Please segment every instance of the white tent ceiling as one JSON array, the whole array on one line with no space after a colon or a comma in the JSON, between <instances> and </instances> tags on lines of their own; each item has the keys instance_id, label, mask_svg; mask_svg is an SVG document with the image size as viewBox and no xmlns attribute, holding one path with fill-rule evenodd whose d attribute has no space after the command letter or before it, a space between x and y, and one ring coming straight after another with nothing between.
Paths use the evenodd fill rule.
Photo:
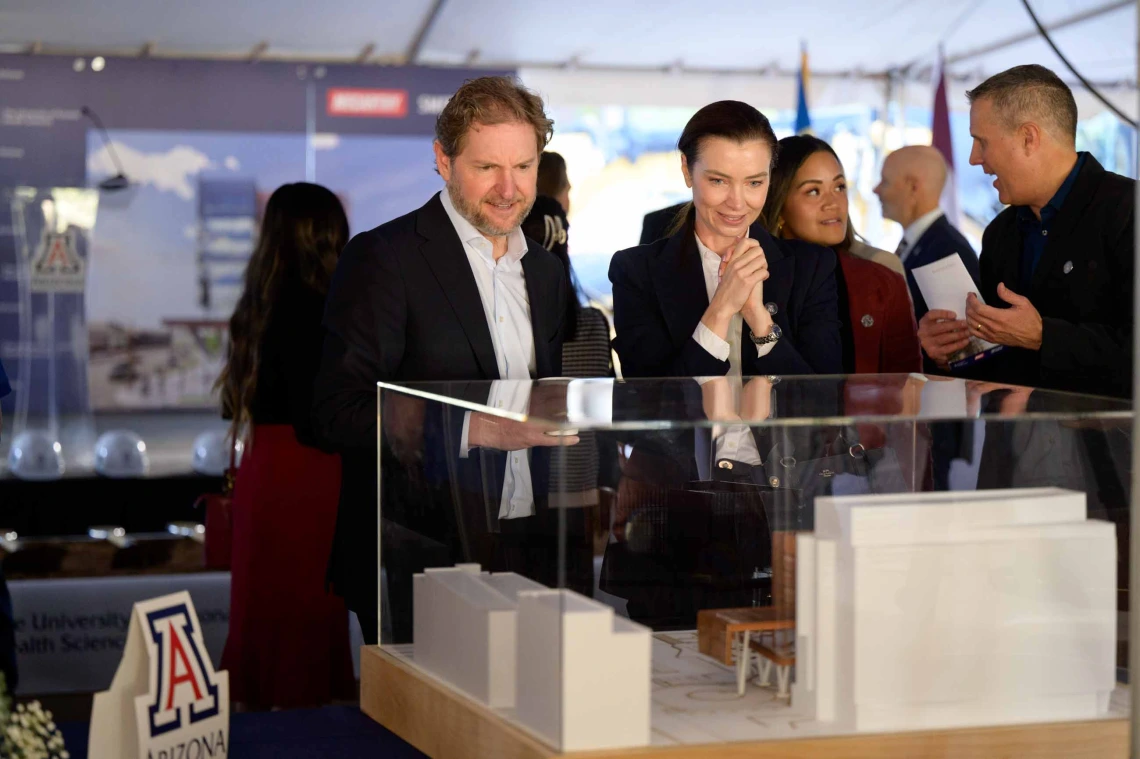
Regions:
<instances>
[{"instance_id":1,"label":"white tent ceiling","mask_svg":"<svg viewBox=\"0 0 1140 759\"><path fill-rule=\"evenodd\" d=\"M1020 0L816 0L810 3L728 0L705 4L678 1L576 0L572 3L543 0L342 0L319 4L306 0L198 0L193 3L168 3L149 0L6 0L0 7L0 49L9 52L72 52L163 55L363 60L387 63L506 65L513 67L575 66L589 68L755 71L771 66L785 72L796 69L801 39L809 44L813 71L879 74L911 62L929 60L941 42L949 59L970 55L952 66L958 74L990 73L1027 60L1060 63L1037 37L980 56L971 53L1035 30ZM1089 79L1102 82L1136 81L1136 4L1126 0L1029 0L1046 26L1092 15L1055 32L1055 40Z\"/></svg>"},{"instance_id":2,"label":"white tent ceiling","mask_svg":"<svg viewBox=\"0 0 1140 759\"><path fill-rule=\"evenodd\" d=\"M958 91L990 74L1020 63L1039 62L1075 81L1038 34L1020 0L816 0L810 3L728 0L705 4L675 0L640 2L622 0L340 0L322 4L304 0L202 0L181 4L144 0L4 0L0 10L0 52L23 52L340 61L520 68L526 81L564 102L698 104L710 97L784 98L799 61L800 41L808 45L813 79L813 105L855 98L882 102L887 72L903 72L895 83L926 82L939 45L943 46ZM1136 113L1137 12L1134 0L1029 0L1060 48L1086 77L1106 89L1127 112Z\"/></svg>"}]
</instances>

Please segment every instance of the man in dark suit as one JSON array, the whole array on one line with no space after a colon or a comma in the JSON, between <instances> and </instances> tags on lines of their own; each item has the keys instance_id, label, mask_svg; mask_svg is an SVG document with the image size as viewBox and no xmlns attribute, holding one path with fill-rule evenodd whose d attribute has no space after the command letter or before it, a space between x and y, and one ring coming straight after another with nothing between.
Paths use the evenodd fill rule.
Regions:
<instances>
[{"instance_id":1,"label":"man in dark suit","mask_svg":"<svg viewBox=\"0 0 1140 759\"><path fill-rule=\"evenodd\" d=\"M1106 171L1092 155L1075 151L1077 108L1071 91L1052 71L1031 64L995 75L967 94L971 104L972 163L995 177L1000 200L1008 206L985 230L980 261L981 291L986 306L970 295L961 313L930 311L918 329L925 353L942 366L974 336L1009 348L971 368L978 378L1013 384L1123 397L1131 397L1132 363L1134 181Z\"/></svg>"},{"instance_id":2,"label":"man in dark suit","mask_svg":"<svg viewBox=\"0 0 1140 759\"><path fill-rule=\"evenodd\" d=\"M905 231L896 252L902 262L915 311L915 320L920 320L929 310L913 275L913 270L952 255L959 256L976 285L981 286L977 254L967 240L948 220L939 205L947 177L947 168L942 153L930 146L906 146L889 154L882 165L880 184L873 189L881 201L883 217L899 223Z\"/></svg>"},{"instance_id":3,"label":"man in dark suit","mask_svg":"<svg viewBox=\"0 0 1140 759\"><path fill-rule=\"evenodd\" d=\"M456 92L438 118L434 146L436 166L447 187L418 210L354 237L342 254L328 294L324 324L327 331L321 368L316 383L313 415L317 432L327 445L343 454L342 490L328 575L333 588L359 616L366 643L378 642L377 495L377 382L491 380L557 376L560 372L564 297L563 267L556 257L525 238L519 227L535 200L538 159L553 130L540 98L504 77L485 77L468 82ZM437 520L459 521L460 504L447 502L433 512L415 499L426 491L403 477L399 433L389 438L389 417L401 420L409 441L419 440L423 457L445 457L443 477L458 482L494 468L488 476L488 520L532 515L539 486L531 476L526 449L560 442L529 425L477 413L455 414L437 404L417 405L417 399L394 395L393 410L385 403L385 523L401 520L401 507L430 525ZM417 559L400 559L400 579L392 578L394 555L384 550L394 605L393 615L406 632L410 627L410 574ZM491 466L472 452L496 450ZM416 533L420 522L404 522L402 534ZM441 532L422 541L424 545L449 537Z\"/></svg>"},{"instance_id":4,"label":"man in dark suit","mask_svg":"<svg viewBox=\"0 0 1140 759\"><path fill-rule=\"evenodd\" d=\"M679 215L687 208L688 203L681 203L666 208L653 211L645 215L643 219L643 226L639 244L644 245L655 242L668 236L670 230L678 219Z\"/></svg>"},{"instance_id":5,"label":"man in dark suit","mask_svg":"<svg viewBox=\"0 0 1140 759\"><path fill-rule=\"evenodd\" d=\"M941 153L931 146L906 146L887 155L881 170L881 181L874 191L881 201L883 217L901 224L904 232L896 252L902 262L916 321L921 321L929 309L913 274L913 270L952 255L958 255L975 284L980 288L979 260L976 253L963 235L949 221L940 207L940 200L947 178L947 165ZM949 472L952 461L957 458L971 460L973 453L973 425L944 423L932 426L933 483L936 490L949 490ZM923 368L927 374L939 374L941 370L929 356L923 355Z\"/></svg>"}]
</instances>

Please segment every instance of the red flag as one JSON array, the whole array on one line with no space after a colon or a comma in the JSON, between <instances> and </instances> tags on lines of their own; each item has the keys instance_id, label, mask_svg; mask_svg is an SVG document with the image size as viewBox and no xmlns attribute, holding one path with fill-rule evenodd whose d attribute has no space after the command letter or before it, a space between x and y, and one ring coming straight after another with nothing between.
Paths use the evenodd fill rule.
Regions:
<instances>
[{"instance_id":1,"label":"red flag","mask_svg":"<svg viewBox=\"0 0 1140 759\"><path fill-rule=\"evenodd\" d=\"M948 167L947 181L942 194L941 206L948 220L955 226L959 226L960 218L957 189L954 167L952 142L943 54L940 47L935 80L935 89L933 107L932 132L932 145L943 155Z\"/></svg>"}]
</instances>

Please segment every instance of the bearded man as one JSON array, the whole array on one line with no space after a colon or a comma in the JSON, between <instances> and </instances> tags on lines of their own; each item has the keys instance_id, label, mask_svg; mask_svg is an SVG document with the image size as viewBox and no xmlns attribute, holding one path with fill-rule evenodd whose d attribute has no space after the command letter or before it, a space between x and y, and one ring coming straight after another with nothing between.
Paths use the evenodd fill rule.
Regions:
<instances>
[{"instance_id":1,"label":"bearded man","mask_svg":"<svg viewBox=\"0 0 1140 759\"><path fill-rule=\"evenodd\" d=\"M466 82L449 101L436 122L435 167L447 186L419 209L352 238L340 258L326 301L326 341L312 409L317 433L327 447L343 455L342 490L329 570L331 587L358 614L366 644L378 641L377 382L527 380L560 375L565 269L555 256L525 237L520 227L535 201L539 159L554 130L540 98L507 77L483 77ZM392 552L384 542L385 567L397 640L410 633L410 574L452 560L478 560L490 534L493 556L503 545L496 537L541 512L544 487L528 449L568 442L523 423L478 413L458 413L430 401L426 412L406 396L388 418L402 418L404 459L385 444L383 519L402 537ZM425 497L420 478L401 478L411 460L426 466L446 448L444 485ZM505 383L482 392L477 402L518 407L530 383ZM476 539L468 540L472 518L462 518L471 498L442 503L440 497L459 490L487 501L472 509L483 523ZM447 553L456 545L464 546L462 555L427 557L428 545ZM466 483L464 476L485 479Z\"/></svg>"}]
</instances>

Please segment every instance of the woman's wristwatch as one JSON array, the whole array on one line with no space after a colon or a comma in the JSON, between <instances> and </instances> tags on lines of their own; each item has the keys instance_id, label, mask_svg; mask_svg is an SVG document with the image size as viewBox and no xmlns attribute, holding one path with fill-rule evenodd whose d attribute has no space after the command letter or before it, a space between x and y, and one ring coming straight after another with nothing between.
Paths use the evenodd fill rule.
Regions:
<instances>
[{"instance_id":1,"label":"woman's wristwatch","mask_svg":"<svg viewBox=\"0 0 1140 759\"><path fill-rule=\"evenodd\" d=\"M782 331L778 325L774 321L767 334L763 336L757 336L749 328L749 335L752 341L757 345L766 345L778 341L782 336Z\"/></svg>"}]
</instances>

